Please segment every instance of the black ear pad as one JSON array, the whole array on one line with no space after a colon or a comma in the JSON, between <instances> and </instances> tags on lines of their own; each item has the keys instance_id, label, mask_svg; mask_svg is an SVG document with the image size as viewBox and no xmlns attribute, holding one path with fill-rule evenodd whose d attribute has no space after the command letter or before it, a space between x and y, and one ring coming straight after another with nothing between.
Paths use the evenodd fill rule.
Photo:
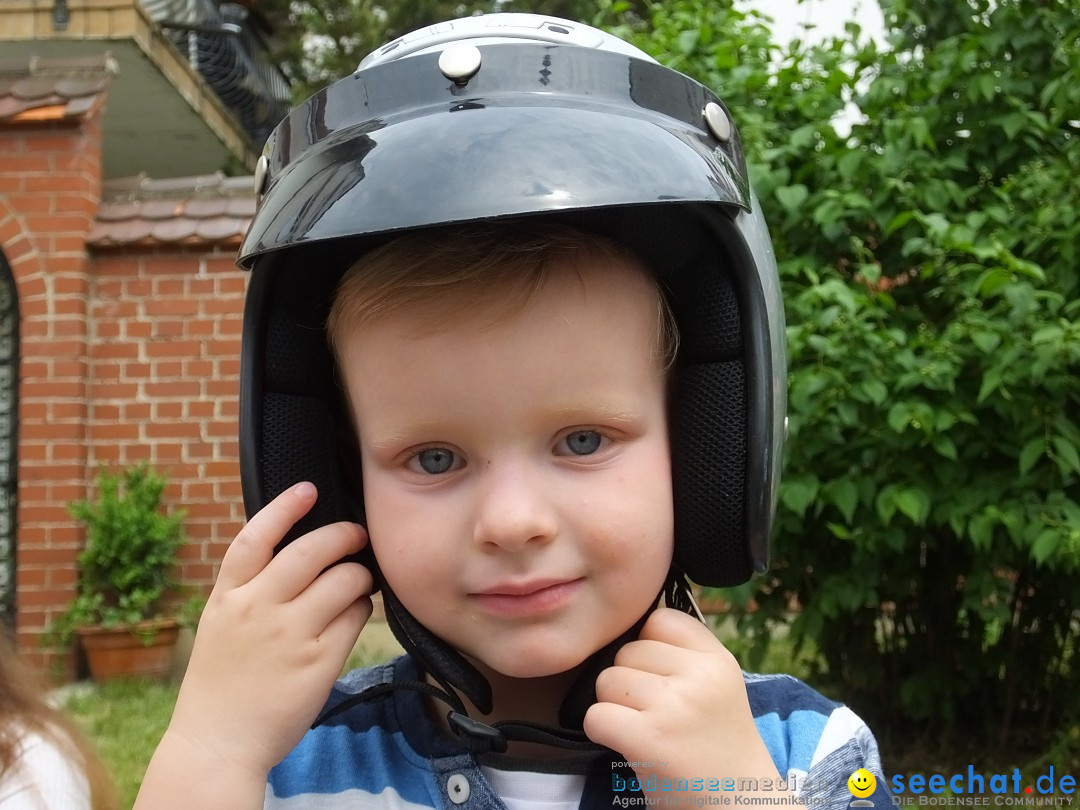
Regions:
<instances>
[{"instance_id":1,"label":"black ear pad","mask_svg":"<svg viewBox=\"0 0 1080 810\"><path fill-rule=\"evenodd\" d=\"M749 579L753 571L745 540L746 461L746 409L743 365L737 361L690 365L679 370L671 399L671 437L675 526L675 562L693 581L706 586L721 587L741 584Z\"/></svg>"},{"instance_id":2,"label":"black ear pad","mask_svg":"<svg viewBox=\"0 0 1080 810\"><path fill-rule=\"evenodd\" d=\"M692 580L702 585L718 587L742 584L754 573L746 538L748 404L743 331L737 297L724 257L715 252L699 259L696 268L670 276L671 302L680 331L680 351L670 399L670 417L675 525L675 562Z\"/></svg>"},{"instance_id":3,"label":"black ear pad","mask_svg":"<svg viewBox=\"0 0 1080 810\"><path fill-rule=\"evenodd\" d=\"M253 277L249 297L254 297L245 316L243 361L246 390L241 403L241 453L253 454L245 459L244 495L249 514L266 504L284 490L302 480L312 481L320 493L313 509L291 528L278 548L321 526L338 521L364 522L359 476L359 463L323 326L335 276L327 276L320 285L308 278L299 284L279 272L280 263ZM374 557L365 549L358 558L373 569Z\"/></svg>"}]
</instances>

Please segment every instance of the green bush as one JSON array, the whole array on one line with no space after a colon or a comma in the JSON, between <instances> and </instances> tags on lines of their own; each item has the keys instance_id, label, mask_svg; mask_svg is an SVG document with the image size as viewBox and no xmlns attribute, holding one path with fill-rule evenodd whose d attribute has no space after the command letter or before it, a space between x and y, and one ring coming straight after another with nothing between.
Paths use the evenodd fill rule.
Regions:
<instances>
[{"instance_id":1,"label":"green bush","mask_svg":"<svg viewBox=\"0 0 1080 810\"><path fill-rule=\"evenodd\" d=\"M1063 0L894 0L884 3L890 48L878 49L850 25L844 38L815 47L776 48L762 19L707 0L673 0L655 6L647 29L635 32L641 48L713 86L733 110L773 236L785 289L790 359L790 433L772 572L741 591L760 608L743 618L743 628L761 638L799 602L793 637L812 641L825 665L815 680L855 705L881 735L900 745L922 739L983 750L1046 752L1080 716L1080 425L1080 14ZM850 98L863 114L848 126L834 117ZM613 6L612 23L632 31Z\"/></svg>"},{"instance_id":2,"label":"green bush","mask_svg":"<svg viewBox=\"0 0 1080 810\"><path fill-rule=\"evenodd\" d=\"M172 579L178 551L186 539L183 527L184 512L162 513L162 498L167 480L144 463L114 474L101 470L96 479L97 497L69 504L69 512L86 527L86 544L78 559L78 580L76 597L54 627L49 641L68 643L77 627L87 625L117 626L134 624L157 617L164 606L163 599L178 584Z\"/></svg>"}]
</instances>

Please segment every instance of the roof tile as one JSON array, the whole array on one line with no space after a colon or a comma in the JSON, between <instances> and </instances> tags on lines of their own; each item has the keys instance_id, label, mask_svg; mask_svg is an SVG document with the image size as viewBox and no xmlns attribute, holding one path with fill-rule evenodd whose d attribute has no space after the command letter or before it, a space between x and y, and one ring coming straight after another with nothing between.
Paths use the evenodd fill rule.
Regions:
<instances>
[{"instance_id":1,"label":"roof tile","mask_svg":"<svg viewBox=\"0 0 1080 810\"><path fill-rule=\"evenodd\" d=\"M102 203L88 241L90 245L100 248L131 246L175 245L196 246L235 246L246 230L257 206L251 177L225 177L219 174L159 179L138 176L107 181L104 185Z\"/></svg>"},{"instance_id":2,"label":"roof tile","mask_svg":"<svg viewBox=\"0 0 1080 810\"><path fill-rule=\"evenodd\" d=\"M214 242L227 240L233 237L241 236L245 231L249 221L235 218L222 217L198 221L198 235L207 241Z\"/></svg>"},{"instance_id":3,"label":"roof tile","mask_svg":"<svg viewBox=\"0 0 1080 810\"><path fill-rule=\"evenodd\" d=\"M55 93L68 98L79 98L94 95L101 92L107 88L109 81L107 77L87 78L73 78L62 79L55 84Z\"/></svg>"},{"instance_id":4,"label":"roof tile","mask_svg":"<svg viewBox=\"0 0 1080 810\"><path fill-rule=\"evenodd\" d=\"M100 205L97 217L97 221L102 222L117 221L131 219L137 216L139 212L139 204L129 201L105 201Z\"/></svg>"},{"instance_id":5,"label":"roof tile","mask_svg":"<svg viewBox=\"0 0 1080 810\"><path fill-rule=\"evenodd\" d=\"M201 219L211 217L218 217L224 215L227 207L231 201L221 197L203 197L188 200L184 207L184 213L187 217Z\"/></svg>"},{"instance_id":6,"label":"roof tile","mask_svg":"<svg viewBox=\"0 0 1080 810\"><path fill-rule=\"evenodd\" d=\"M142 202L140 208L140 216L145 219L152 220L166 219L178 216L183 213L183 205L184 201L181 200L167 199L150 199Z\"/></svg>"},{"instance_id":7,"label":"roof tile","mask_svg":"<svg viewBox=\"0 0 1080 810\"><path fill-rule=\"evenodd\" d=\"M156 241L169 243L182 241L194 235L197 228L201 223L197 220L193 220L185 217L179 217L154 223L150 236Z\"/></svg>"},{"instance_id":8,"label":"roof tile","mask_svg":"<svg viewBox=\"0 0 1080 810\"><path fill-rule=\"evenodd\" d=\"M107 52L96 56L72 58L7 58L0 60L0 124L18 124L23 122L80 118L96 107L116 70L116 62Z\"/></svg>"},{"instance_id":9,"label":"roof tile","mask_svg":"<svg viewBox=\"0 0 1080 810\"><path fill-rule=\"evenodd\" d=\"M229 199L227 205L225 214L235 217L244 218L250 220L256 212L256 199L249 187L247 196L241 197L236 197Z\"/></svg>"},{"instance_id":10,"label":"roof tile","mask_svg":"<svg viewBox=\"0 0 1080 810\"><path fill-rule=\"evenodd\" d=\"M51 77L29 77L16 82L9 93L19 100L35 100L55 96L58 81Z\"/></svg>"}]
</instances>

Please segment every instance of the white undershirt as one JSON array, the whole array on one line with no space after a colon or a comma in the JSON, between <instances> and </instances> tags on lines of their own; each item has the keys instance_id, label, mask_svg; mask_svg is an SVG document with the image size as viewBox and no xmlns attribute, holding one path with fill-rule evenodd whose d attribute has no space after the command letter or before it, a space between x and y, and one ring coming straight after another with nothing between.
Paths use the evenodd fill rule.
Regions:
<instances>
[{"instance_id":1,"label":"white undershirt","mask_svg":"<svg viewBox=\"0 0 1080 810\"><path fill-rule=\"evenodd\" d=\"M495 793L502 799L508 810L577 810L584 790L585 776L571 773L547 773L528 771L499 770L488 766L481 766L481 771Z\"/></svg>"},{"instance_id":2,"label":"white undershirt","mask_svg":"<svg viewBox=\"0 0 1080 810\"><path fill-rule=\"evenodd\" d=\"M4 810L88 810L90 806L89 787L85 776L74 764L69 756L57 748L53 742L34 732L28 732L21 738L15 763L11 769L0 776L0 807Z\"/></svg>"}]
</instances>

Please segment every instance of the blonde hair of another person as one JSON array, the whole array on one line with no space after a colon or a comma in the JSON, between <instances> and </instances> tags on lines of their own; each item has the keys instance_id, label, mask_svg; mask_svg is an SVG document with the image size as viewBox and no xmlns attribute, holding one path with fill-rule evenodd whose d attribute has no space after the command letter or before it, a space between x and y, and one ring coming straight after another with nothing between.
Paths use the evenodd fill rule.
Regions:
<instances>
[{"instance_id":1,"label":"blonde hair of another person","mask_svg":"<svg viewBox=\"0 0 1080 810\"><path fill-rule=\"evenodd\" d=\"M43 677L20 660L5 630L0 627L0 806L21 810L117 810L119 803L112 778L86 738L70 717L50 704L42 684ZM38 752L46 754L41 761L57 765L46 773L38 772L27 762L29 747L39 747ZM71 782L73 795L51 798L65 781Z\"/></svg>"}]
</instances>

